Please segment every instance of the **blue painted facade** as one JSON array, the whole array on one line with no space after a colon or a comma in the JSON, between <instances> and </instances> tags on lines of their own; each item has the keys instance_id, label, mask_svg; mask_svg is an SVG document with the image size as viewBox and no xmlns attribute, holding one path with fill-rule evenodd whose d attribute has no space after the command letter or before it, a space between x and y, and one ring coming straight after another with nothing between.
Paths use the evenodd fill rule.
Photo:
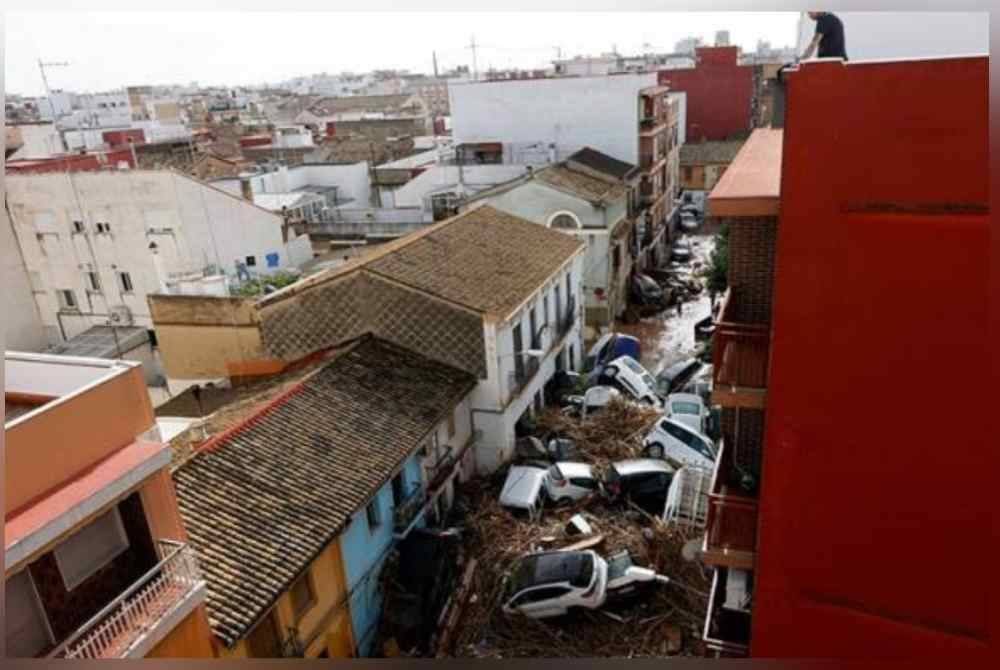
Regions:
<instances>
[{"instance_id":1,"label":"blue painted facade","mask_svg":"<svg viewBox=\"0 0 1000 670\"><path fill-rule=\"evenodd\" d=\"M371 655L381 614L384 596L381 590L380 578L381 568L393 545L394 515L392 484L390 479L371 500L377 506L379 523L373 528L369 522L366 507L355 512L348 527L340 538L350 600L350 607L356 654L363 657ZM413 453L405 463L401 471L405 473L405 489L408 494L419 486L423 486L419 456Z\"/></svg>"}]
</instances>

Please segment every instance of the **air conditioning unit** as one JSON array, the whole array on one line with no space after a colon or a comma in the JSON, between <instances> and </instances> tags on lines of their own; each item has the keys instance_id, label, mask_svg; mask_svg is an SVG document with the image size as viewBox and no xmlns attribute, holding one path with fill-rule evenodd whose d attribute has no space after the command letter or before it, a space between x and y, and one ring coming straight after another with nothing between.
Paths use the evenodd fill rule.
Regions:
<instances>
[{"instance_id":1,"label":"air conditioning unit","mask_svg":"<svg viewBox=\"0 0 1000 670\"><path fill-rule=\"evenodd\" d=\"M127 305L118 305L110 307L109 316L110 324L114 326L130 326L134 323L132 311Z\"/></svg>"}]
</instances>

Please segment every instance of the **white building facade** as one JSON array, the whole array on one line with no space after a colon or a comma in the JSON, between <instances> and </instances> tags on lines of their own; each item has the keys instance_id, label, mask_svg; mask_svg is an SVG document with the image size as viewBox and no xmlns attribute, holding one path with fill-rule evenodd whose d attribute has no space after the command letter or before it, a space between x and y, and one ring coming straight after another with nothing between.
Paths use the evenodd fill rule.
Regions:
<instances>
[{"instance_id":1,"label":"white building facade","mask_svg":"<svg viewBox=\"0 0 1000 670\"><path fill-rule=\"evenodd\" d=\"M526 147L538 145L542 157L554 149L550 162L558 161L587 145L616 159L634 164L640 164L640 148L637 127L641 115L640 90L657 86L656 72L607 76L542 78L449 85L452 132L456 144L501 142L506 145Z\"/></svg>"},{"instance_id":2,"label":"white building facade","mask_svg":"<svg viewBox=\"0 0 1000 670\"><path fill-rule=\"evenodd\" d=\"M283 238L282 218L243 199L174 171L113 171L7 176L6 187L13 226L48 343L59 343L97 325L112 323L152 327L147 301L148 294L179 291L196 278L215 277L224 292L227 281L289 268L289 250Z\"/></svg>"},{"instance_id":3,"label":"white building facade","mask_svg":"<svg viewBox=\"0 0 1000 670\"><path fill-rule=\"evenodd\" d=\"M488 376L478 384L471 397L473 424L480 437L476 444L476 469L481 474L493 473L513 457L518 422L540 413L545 408L544 387L558 370L579 370L582 361L583 285L584 254L582 249L562 266L515 311L502 320L484 322L484 337ZM544 352L541 356L533 356L535 349Z\"/></svg>"}]
</instances>

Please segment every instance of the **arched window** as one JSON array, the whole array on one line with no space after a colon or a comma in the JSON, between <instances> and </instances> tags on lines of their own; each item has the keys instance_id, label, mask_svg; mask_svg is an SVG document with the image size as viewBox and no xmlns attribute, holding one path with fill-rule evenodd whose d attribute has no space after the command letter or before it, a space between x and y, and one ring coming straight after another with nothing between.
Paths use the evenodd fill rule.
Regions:
<instances>
[{"instance_id":1,"label":"arched window","mask_svg":"<svg viewBox=\"0 0 1000 670\"><path fill-rule=\"evenodd\" d=\"M551 229L572 230L577 230L581 228L581 224L575 215L569 212L558 212L549 218L548 225Z\"/></svg>"}]
</instances>

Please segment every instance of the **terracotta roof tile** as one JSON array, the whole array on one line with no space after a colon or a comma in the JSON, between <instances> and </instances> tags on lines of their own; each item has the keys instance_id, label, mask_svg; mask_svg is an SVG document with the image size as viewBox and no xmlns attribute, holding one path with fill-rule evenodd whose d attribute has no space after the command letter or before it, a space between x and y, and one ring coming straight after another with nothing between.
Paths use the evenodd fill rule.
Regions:
<instances>
[{"instance_id":1,"label":"terracotta roof tile","mask_svg":"<svg viewBox=\"0 0 1000 670\"><path fill-rule=\"evenodd\" d=\"M213 445L192 458L173 472L181 514L208 584L207 603L212 630L227 646L233 646L325 547L341 533L352 514L361 509L450 410L476 385L475 377L372 338L365 338Z\"/></svg>"},{"instance_id":2,"label":"terracotta roof tile","mask_svg":"<svg viewBox=\"0 0 1000 670\"><path fill-rule=\"evenodd\" d=\"M366 270L414 288L459 304L476 311L504 316L512 312L565 263L586 246L583 241L487 206L479 206L425 231L401 240L399 246L389 253L377 256L363 264Z\"/></svg>"},{"instance_id":3,"label":"terracotta roof tile","mask_svg":"<svg viewBox=\"0 0 1000 670\"><path fill-rule=\"evenodd\" d=\"M628 190L622 183L612 183L572 169L563 165L555 165L536 172L536 178L540 181L561 189L569 191L591 201L609 201L625 196Z\"/></svg>"}]
</instances>

